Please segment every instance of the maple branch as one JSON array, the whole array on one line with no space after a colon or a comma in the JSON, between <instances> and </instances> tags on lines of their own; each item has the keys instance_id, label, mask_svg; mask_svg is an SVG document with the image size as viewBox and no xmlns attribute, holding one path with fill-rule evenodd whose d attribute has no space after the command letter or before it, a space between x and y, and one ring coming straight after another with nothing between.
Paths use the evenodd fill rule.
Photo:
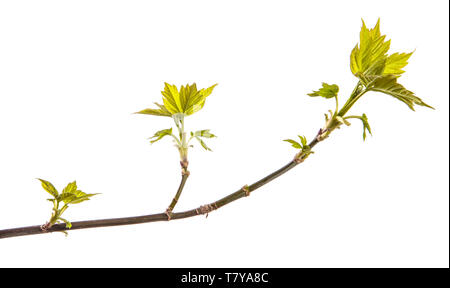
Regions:
<instances>
[{"instance_id":1,"label":"maple branch","mask_svg":"<svg viewBox=\"0 0 450 288\"><path fill-rule=\"evenodd\" d=\"M105 227L137 224L182 219L201 215L205 215L230 203L239 199L250 195L250 193L270 182L287 172L302 162L307 155L297 154L294 159L279 169L256 182L248 186L246 185L237 191L223 198L209 204L203 205L197 208L182 212L170 213L170 219L166 213L162 213L140 216L94 220L72 222L72 226L69 230L64 223L56 224L45 230L40 225L0 230L0 239L14 237L55 232L68 231L81 229ZM323 131L321 129L316 137L308 144L312 149L320 140ZM180 186L182 191L183 180ZM183 177L184 183L187 177Z\"/></svg>"}]
</instances>

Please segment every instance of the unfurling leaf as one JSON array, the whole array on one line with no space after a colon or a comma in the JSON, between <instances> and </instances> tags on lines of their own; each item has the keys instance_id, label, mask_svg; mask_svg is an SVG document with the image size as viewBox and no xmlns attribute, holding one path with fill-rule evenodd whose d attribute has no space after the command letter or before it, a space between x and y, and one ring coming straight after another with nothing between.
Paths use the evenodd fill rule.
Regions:
<instances>
[{"instance_id":1,"label":"unfurling leaf","mask_svg":"<svg viewBox=\"0 0 450 288\"><path fill-rule=\"evenodd\" d=\"M161 92L163 96L163 101L164 105L168 111L172 114L181 113L183 113L183 109L180 97L180 95L176 86L171 84L165 83L164 91Z\"/></svg>"},{"instance_id":2,"label":"unfurling leaf","mask_svg":"<svg viewBox=\"0 0 450 288\"><path fill-rule=\"evenodd\" d=\"M210 95L217 84L214 85L206 89L197 90L197 87L195 83L191 85L181 86L179 90L175 85L165 83L164 91L161 91L163 98L163 104L154 103L160 108L158 109L145 109L135 113L139 114L143 114L159 116L166 116L171 117L172 115L180 113L186 115L190 115L202 109L205 103L206 97Z\"/></svg>"},{"instance_id":3,"label":"unfurling leaf","mask_svg":"<svg viewBox=\"0 0 450 288\"><path fill-rule=\"evenodd\" d=\"M361 118L360 118L363 124L363 140L367 139L366 138L366 129L370 134L371 136L372 134L371 129L366 114L362 114Z\"/></svg>"},{"instance_id":4,"label":"unfurling leaf","mask_svg":"<svg viewBox=\"0 0 450 288\"><path fill-rule=\"evenodd\" d=\"M366 115L367 114L362 114L362 116L348 116L343 119L346 121L348 120L346 119L350 119L352 118L361 120L363 125L363 140L365 141L367 134L366 136L366 131L370 133L372 136L371 128L369 124L368 119Z\"/></svg>"},{"instance_id":5,"label":"unfurling leaf","mask_svg":"<svg viewBox=\"0 0 450 288\"><path fill-rule=\"evenodd\" d=\"M75 180L74 182L72 182L68 184L67 185L62 191L61 195L65 194L69 194L74 193L77 189L77 185Z\"/></svg>"},{"instance_id":6,"label":"unfurling leaf","mask_svg":"<svg viewBox=\"0 0 450 288\"><path fill-rule=\"evenodd\" d=\"M156 132L150 139L154 139L149 142L154 143L158 141L164 137L168 135L172 135L172 128L168 129L164 129Z\"/></svg>"},{"instance_id":7,"label":"unfurling leaf","mask_svg":"<svg viewBox=\"0 0 450 288\"><path fill-rule=\"evenodd\" d=\"M193 133L191 131L191 135L194 137L198 137L211 138L213 138L217 136L215 135L211 133L210 134L210 129L205 129L207 130L200 130Z\"/></svg>"},{"instance_id":8,"label":"unfurling leaf","mask_svg":"<svg viewBox=\"0 0 450 288\"><path fill-rule=\"evenodd\" d=\"M423 106L434 109L433 107L429 105L424 102L418 97L414 95L414 93L408 90L403 86L397 82L397 77L394 75L385 75L374 80L369 87L367 87L369 91L373 91L380 92L390 95L403 102L411 109L414 110L414 105L418 105Z\"/></svg>"},{"instance_id":9,"label":"unfurling leaf","mask_svg":"<svg viewBox=\"0 0 450 288\"><path fill-rule=\"evenodd\" d=\"M301 141L302 147L307 146L307 140L305 136L298 135L298 137L299 137Z\"/></svg>"},{"instance_id":10,"label":"unfurling leaf","mask_svg":"<svg viewBox=\"0 0 450 288\"><path fill-rule=\"evenodd\" d=\"M293 147L297 149L302 149L302 145L296 141L291 139L284 139L286 140L282 140L288 142L292 144L292 148Z\"/></svg>"},{"instance_id":11,"label":"unfurling leaf","mask_svg":"<svg viewBox=\"0 0 450 288\"><path fill-rule=\"evenodd\" d=\"M339 93L339 89L338 85L334 84L330 85L326 83L322 83L322 88L321 88L317 91L313 91L313 92L308 94L309 96L314 97L320 96L328 99L337 97L338 91Z\"/></svg>"},{"instance_id":12,"label":"unfurling leaf","mask_svg":"<svg viewBox=\"0 0 450 288\"><path fill-rule=\"evenodd\" d=\"M300 142L294 141L296 140L288 139L282 140L291 144L292 146L293 147L297 149L307 150L311 149L310 148L307 143L307 140L305 136L298 135Z\"/></svg>"},{"instance_id":13,"label":"unfurling leaf","mask_svg":"<svg viewBox=\"0 0 450 288\"><path fill-rule=\"evenodd\" d=\"M46 191L54 197L57 198L59 194L55 187L48 181L41 179L37 179L41 181L41 184L45 191Z\"/></svg>"},{"instance_id":14,"label":"unfurling leaf","mask_svg":"<svg viewBox=\"0 0 450 288\"><path fill-rule=\"evenodd\" d=\"M390 47L390 41L385 41L386 36L380 34L380 22L379 19L376 25L373 29L368 29L363 20L363 25L360 32L360 40L359 47L357 44L354 48L351 53L351 64L350 64L352 73L356 76L361 74L365 74L370 67L371 67L377 62L386 58L386 54Z\"/></svg>"},{"instance_id":15,"label":"unfurling leaf","mask_svg":"<svg viewBox=\"0 0 450 288\"><path fill-rule=\"evenodd\" d=\"M145 109L135 113L136 114L142 114L158 116L166 116L170 117L171 115L171 114L165 107L161 105L164 109ZM156 105L160 105L161 104L155 103Z\"/></svg>"},{"instance_id":16,"label":"unfurling leaf","mask_svg":"<svg viewBox=\"0 0 450 288\"><path fill-rule=\"evenodd\" d=\"M197 92L197 94L190 98L187 102L187 103L185 110L185 114L190 115L197 112L203 108L207 97L211 94L213 90L218 84L216 84L206 89L202 89Z\"/></svg>"},{"instance_id":17,"label":"unfurling leaf","mask_svg":"<svg viewBox=\"0 0 450 288\"><path fill-rule=\"evenodd\" d=\"M204 149L208 151L212 151L200 137L196 136L194 136L199 142Z\"/></svg>"},{"instance_id":18,"label":"unfurling leaf","mask_svg":"<svg viewBox=\"0 0 450 288\"><path fill-rule=\"evenodd\" d=\"M376 25L373 29L368 29L363 20L363 23L360 34L360 43L352 50L350 62L351 69L353 74L361 79L366 84L371 79L378 78L375 76L392 75L400 76L404 72L403 68L407 65L409 59L413 53L394 53L390 55L387 54L390 48L390 40L385 41L386 36L380 34L380 21L379 19Z\"/></svg>"},{"instance_id":19,"label":"unfurling leaf","mask_svg":"<svg viewBox=\"0 0 450 288\"><path fill-rule=\"evenodd\" d=\"M74 199L69 203L67 204L76 204L80 203L84 201L90 200L90 197L100 194L101 193L87 194L79 190L78 190L75 192L76 198Z\"/></svg>"},{"instance_id":20,"label":"unfurling leaf","mask_svg":"<svg viewBox=\"0 0 450 288\"><path fill-rule=\"evenodd\" d=\"M63 189L62 193L58 195L58 193L51 183L45 180L39 179L42 183L43 187L51 194L56 198L52 199L46 199L54 203L53 204L52 212L50 220L45 225L45 227L49 228L56 223L61 223L62 220L66 224L66 228L70 229L72 226L71 222L61 217L65 211L69 208L69 204L76 204L88 200L93 196L99 194L88 194L81 191L77 189L76 181L71 182ZM64 202L64 206L60 207L60 202ZM67 235L66 231L61 231L63 232Z\"/></svg>"},{"instance_id":21,"label":"unfurling leaf","mask_svg":"<svg viewBox=\"0 0 450 288\"><path fill-rule=\"evenodd\" d=\"M363 20L363 23L360 34L360 43L353 50L351 54L350 65L353 74L358 77L367 90L381 92L392 96L405 103L410 108L414 111L414 105L419 105L435 109L424 102L410 91L397 82L400 75L404 72L403 68L407 65L409 59L413 53L395 53L388 55L390 45L390 41L385 41L386 36L380 34L380 19L376 25L373 29L368 29Z\"/></svg>"},{"instance_id":22,"label":"unfurling leaf","mask_svg":"<svg viewBox=\"0 0 450 288\"><path fill-rule=\"evenodd\" d=\"M76 195L72 193L64 193L66 194L62 194L56 199L59 201L61 201L65 203L66 204L67 204L74 200L75 198L76 200Z\"/></svg>"},{"instance_id":23,"label":"unfurling leaf","mask_svg":"<svg viewBox=\"0 0 450 288\"><path fill-rule=\"evenodd\" d=\"M405 72L405 71L401 69L404 68L408 63L408 59L412 56L413 52L409 53L395 53L387 57L384 70L384 74L394 74L399 75Z\"/></svg>"}]
</instances>

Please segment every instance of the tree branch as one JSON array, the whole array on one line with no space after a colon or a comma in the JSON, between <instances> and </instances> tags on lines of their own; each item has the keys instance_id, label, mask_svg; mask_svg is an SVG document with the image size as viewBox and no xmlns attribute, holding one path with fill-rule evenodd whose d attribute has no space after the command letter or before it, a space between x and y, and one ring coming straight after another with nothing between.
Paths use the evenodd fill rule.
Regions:
<instances>
[{"instance_id":1,"label":"tree branch","mask_svg":"<svg viewBox=\"0 0 450 288\"><path fill-rule=\"evenodd\" d=\"M166 213L161 213L141 216L118 218L95 220L72 222L72 226L69 230L64 223L54 225L47 230L43 230L40 225L2 230L0 230L0 239L14 237L55 232L76 230L81 229L105 227L137 224L182 219L210 213L211 212L243 197L248 196L252 192L282 175L296 166L304 160L305 155L297 154L294 160L291 161L279 169L249 186L245 186L233 193L221 199L209 204L203 205L195 209L188 210L183 212L171 213L170 219ZM320 130L317 136L308 145L312 148L320 141L322 130ZM180 188L183 184L183 179Z\"/></svg>"}]
</instances>

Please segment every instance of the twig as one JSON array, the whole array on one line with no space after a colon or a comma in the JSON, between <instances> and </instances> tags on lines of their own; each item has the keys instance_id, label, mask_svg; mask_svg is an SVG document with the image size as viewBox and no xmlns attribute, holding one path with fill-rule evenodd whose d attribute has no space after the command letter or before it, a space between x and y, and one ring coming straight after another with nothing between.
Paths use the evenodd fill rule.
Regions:
<instances>
[{"instance_id":1,"label":"twig","mask_svg":"<svg viewBox=\"0 0 450 288\"><path fill-rule=\"evenodd\" d=\"M81 229L105 227L146 223L182 219L205 214L207 215L211 212L220 208L247 195L252 192L282 175L301 163L294 159L279 169L256 182L248 186L243 187L237 191L221 199L209 204L203 205L197 208L182 212L170 213L170 220L166 212L162 213L141 216L118 218L95 220L72 222L72 226L69 230L64 223L54 225L46 230L42 230L40 225L2 230L0 230L0 239L14 237L63 231L68 231ZM309 146L312 148L319 142L318 138L321 134L320 133L310 142ZM184 185L183 180L186 181L188 173L186 177L182 176L182 182L180 185L181 190Z\"/></svg>"},{"instance_id":2,"label":"twig","mask_svg":"<svg viewBox=\"0 0 450 288\"><path fill-rule=\"evenodd\" d=\"M182 168L182 178L178 189L177 192L168 208L166 209L165 213L167 216L168 220L172 220L172 212L175 207L184 188L186 182L190 174L191 173L187 170L188 166L188 162L187 160L185 161L181 161L180 164Z\"/></svg>"}]
</instances>

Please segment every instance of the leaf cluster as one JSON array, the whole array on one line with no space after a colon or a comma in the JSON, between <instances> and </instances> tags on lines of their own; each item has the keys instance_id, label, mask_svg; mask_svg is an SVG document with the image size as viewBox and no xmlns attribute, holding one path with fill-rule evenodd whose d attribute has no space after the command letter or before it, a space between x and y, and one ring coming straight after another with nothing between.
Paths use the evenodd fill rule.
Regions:
<instances>
[{"instance_id":1,"label":"leaf cluster","mask_svg":"<svg viewBox=\"0 0 450 288\"><path fill-rule=\"evenodd\" d=\"M353 74L357 77L359 81L351 95L342 108L339 111L338 97L339 87L335 84L322 83L322 88L307 95L314 97L323 97L327 99L335 98L336 102L336 110L325 115L325 126L322 131L326 131L321 139L328 137L329 133L343 124L349 126L350 124L349 119L358 119L362 121L363 127L363 140L366 139L367 133L372 134L366 113L361 116L345 116L352 106L366 93L371 91L376 92L380 92L389 95L406 104L410 109L414 110L414 105L418 105L433 108L418 97L398 82L399 77L405 72L404 70L413 52L407 53L397 53L389 54L391 40L386 40L386 36L381 34L380 29L380 19L373 28L369 30L363 20L360 35L360 42L352 49L350 57L350 67Z\"/></svg>"},{"instance_id":2,"label":"leaf cluster","mask_svg":"<svg viewBox=\"0 0 450 288\"><path fill-rule=\"evenodd\" d=\"M149 140L152 144L160 140L166 136L171 136L173 139L180 153L181 160L183 161L187 160L187 153L191 139L196 139L205 150L212 151L205 143L204 138L210 138L217 137L208 130L201 130L194 132L186 133L185 128L185 117L194 113L203 108L206 98L210 95L217 84L205 89L198 90L196 84L181 86L179 90L175 85L165 83L164 91L161 92L163 96L163 104L154 103L160 108L158 109L145 109L135 113L142 114L173 117L178 133L174 133L172 128L165 129L157 131Z\"/></svg>"},{"instance_id":3,"label":"leaf cluster","mask_svg":"<svg viewBox=\"0 0 450 288\"><path fill-rule=\"evenodd\" d=\"M203 138L212 138L217 137L217 136L211 133L209 129L205 129L207 130L200 130L195 132L191 132L190 134L191 136L188 142L188 143L193 139L195 138L201 145L204 149L208 151L212 151L206 144L202 139Z\"/></svg>"},{"instance_id":4,"label":"leaf cluster","mask_svg":"<svg viewBox=\"0 0 450 288\"><path fill-rule=\"evenodd\" d=\"M291 144L293 148L300 149L302 153L306 156L315 152L311 151L311 147L308 145L307 140L305 136L298 135L298 137L300 140L300 142L296 141L292 139L288 139L282 140Z\"/></svg>"},{"instance_id":5,"label":"leaf cluster","mask_svg":"<svg viewBox=\"0 0 450 288\"><path fill-rule=\"evenodd\" d=\"M381 92L390 95L404 103L411 109L414 110L414 105L418 105L433 108L424 102L412 92L406 89L405 87L398 83L398 79L405 71L403 70L406 65L413 52L407 53L398 53L388 54L390 47L391 40L386 40L386 36L380 33L380 19L373 29L368 29L363 20L363 24L360 33L360 42L353 48L350 58L350 67L352 72L360 81L365 87L369 91Z\"/></svg>"},{"instance_id":6,"label":"leaf cluster","mask_svg":"<svg viewBox=\"0 0 450 288\"><path fill-rule=\"evenodd\" d=\"M42 179L38 179L41 183L43 189L49 193L54 198L46 199L53 203L53 210L51 218L49 222L50 226L56 223L65 222L67 228L71 228L72 224L67 220L61 217L62 215L67 209L69 205L76 204L89 200L93 196L100 193L88 194L79 190L77 186L76 181L70 183L63 189L60 194L53 184L48 181ZM60 208L61 203L65 204Z\"/></svg>"},{"instance_id":7,"label":"leaf cluster","mask_svg":"<svg viewBox=\"0 0 450 288\"><path fill-rule=\"evenodd\" d=\"M320 96L328 99L332 98L336 98L338 94L339 90L339 89L338 85L334 84L330 85L326 83L322 83L322 88L321 88L318 90L308 94L309 96L314 97Z\"/></svg>"},{"instance_id":8,"label":"leaf cluster","mask_svg":"<svg viewBox=\"0 0 450 288\"><path fill-rule=\"evenodd\" d=\"M175 85L165 83L164 91L161 91L163 98L163 104L155 103L158 109L150 108L135 112L138 114L144 114L158 116L164 116L171 117L175 114L181 113L185 115L191 115L203 108L207 97L211 94L216 84L208 88L198 90L196 84L181 86L179 90Z\"/></svg>"}]
</instances>

